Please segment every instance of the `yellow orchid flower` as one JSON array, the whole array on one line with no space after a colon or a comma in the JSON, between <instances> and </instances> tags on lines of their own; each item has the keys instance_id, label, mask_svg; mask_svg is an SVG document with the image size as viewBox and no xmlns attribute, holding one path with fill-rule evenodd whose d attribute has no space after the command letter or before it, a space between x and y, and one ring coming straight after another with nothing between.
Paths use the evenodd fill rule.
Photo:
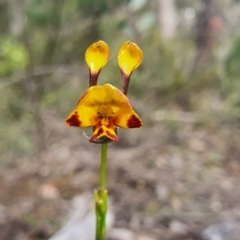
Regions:
<instances>
[{"instance_id":1,"label":"yellow orchid flower","mask_svg":"<svg viewBox=\"0 0 240 240\"><path fill-rule=\"evenodd\" d=\"M100 138L104 137L104 136L116 142L119 140L115 131L115 127L128 128L138 128L142 126L142 122L140 118L134 110L133 110L128 98L117 88L109 84L105 84L101 86L93 86L88 89L83 95L80 99L76 108L69 116L66 120L66 122L69 126L82 127L94 127L94 129L90 142L94 142Z\"/></svg>"},{"instance_id":2,"label":"yellow orchid flower","mask_svg":"<svg viewBox=\"0 0 240 240\"><path fill-rule=\"evenodd\" d=\"M134 43L130 41L127 41L123 43L118 52L118 63L121 71L122 81L122 89L124 94L126 95L127 93L129 83L131 74L141 63L143 58L143 54L140 48Z\"/></svg>"},{"instance_id":3,"label":"yellow orchid flower","mask_svg":"<svg viewBox=\"0 0 240 240\"><path fill-rule=\"evenodd\" d=\"M110 50L108 46L105 42L100 40L101 41L96 42L89 46L85 53L85 59L87 64L89 68L90 77L89 82L90 87L93 86L95 86L97 83L98 77L101 70L106 64L108 60L110 52Z\"/></svg>"}]
</instances>

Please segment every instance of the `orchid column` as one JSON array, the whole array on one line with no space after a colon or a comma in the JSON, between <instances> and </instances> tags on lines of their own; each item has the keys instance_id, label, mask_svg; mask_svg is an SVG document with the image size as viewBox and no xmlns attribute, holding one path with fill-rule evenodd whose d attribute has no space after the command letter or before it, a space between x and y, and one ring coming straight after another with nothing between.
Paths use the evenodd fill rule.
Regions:
<instances>
[{"instance_id":1,"label":"orchid column","mask_svg":"<svg viewBox=\"0 0 240 240\"><path fill-rule=\"evenodd\" d=\"M89 68L89 87L78 102L76 109L72 112L66 120L66 122L69 126L82 127L92 127L93 131L92 136L88 137L90 142L101 144L100 186L95 192L96 230L96 240L105 240L106 225L107 203L106 173L107 153L108 143L113 141L118 143L117 128L138 128L142 126L142 122L137 113L133 110L130 102L126 95L127 93L131 74L141 63L143 56L141 49L136 44L129 41L125 42L121 47L118 53L118 61L121 72L122 82L122 91L110 84L97 85L98 77L102 69L108 61L110 51L108 45L102 41L98 41L90 46L86 51L85 56L86 61Z\"/></svg>"}]
</instances>

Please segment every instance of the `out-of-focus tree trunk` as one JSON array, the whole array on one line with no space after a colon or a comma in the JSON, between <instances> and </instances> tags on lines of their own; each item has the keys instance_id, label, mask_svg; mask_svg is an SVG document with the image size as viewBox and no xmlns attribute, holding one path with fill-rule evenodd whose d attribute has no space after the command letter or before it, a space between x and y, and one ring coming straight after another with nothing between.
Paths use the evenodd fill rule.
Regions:
<instances>
[{"instance_id":1,"label":"out-of-focus tree trunk","mask_svg":"<svg viewBox=\"0 0 240 240\"><path fill-rule=\"evenodd\" d=\"M15 35L16 36L21 36L24 30L24 21L23 10L23 6L24 4L22 0L17 1L13 0L10 0L9 2L11 10L10 25L10 30L11 34Z\"/></svg>"},{"instance_id":2,"label":"out-of-focus tree trunk","mask_svg":"<svg viewBox=\"0 0 240 240\"><path fill-rule=\"evenodd\" d=\"M25 89L26 87L28 93L28 97L30 101L30 107L34 117L35 131L36 146L37 146L36 150L38 155L38 158L41 158L42 152L46 150L45 139L45 134L43 121L41 117L39 104L40 106L40 101L39 97L37 79L35 75L33 58L33 54L29 39L29 35L26 23L24 27L23 38L23 42L26 50L28 54L29 62L28 66L26 68L26 73L27 77L25 81Z\"/></svg>"},{"instance_id":3,"label":"out-of-focus tree trunk","mask_svg":"<svg viewBox=\"0 0 240 240\"><path fill-rule=\"evenodd\" d=\"M4 0L0 1L0 25L1 29L0 36L2 36L4 34L8 32L9 19L8 14L8 10L9 6L7 0L3 1Z\"/></svg>"},{"instance_id":4,"label":"out-of-focus tree trunk","mask_svg":"<svg viewBox=\"0 0 240 240\"><path fill-rule=\"evenodd\" d=\"M197 51L197 53L194 64L193 66L191 75L195 73L197 68L200 67L208 66L210 61L212 60L215 44L216 46L217 38L217 34L223 27L223 22L221 18L220 19L221 12L219 6L218 0L201 0L203 6L202 10L198 15L195 34L195 39Z\"/></svg>"},{"instance_id":5,"label":"out-of-focus tree trunk","mask_svg":"<svg viewBox=\"0 0 240 240\"><path fill-rule=\"evenodd\" d=\"M158 20L159 30L160 36L164 39L162 40L167 40L172 38L176 35L177 23L177 13L175 5L175 0L157 0L158 6Z\"/></svg>"},{"instance_id":6,"label":"out-of-focus tree trunk","mask_svg":"<svg viewBox=\"0 0 240 240\"><path fill-rule=\"evenodd\" d=\"M47 64L51 64L53 60L55 54L55 50L57 46L59 36L61 25L62 10L65 2L64 0L58 1L60 0L54 0L53 2L52 0L51 16L53 16L51 19L50 25L53 31L53 33L47 42L45 48L42 58L42 64L46 65Z\"/></svg>"},{"instance_id":7,"label":"out-of-focus tree trunk","mask_svg":"<svg viewBox=\"0 0 240 240\"><path fill-rule=\"evenodd\" d=\"M50 2L49 10L49 14L50 16L48 20L48 28L49 33L42 52L42 56L40 59L40 64L46 66L50 66L54 61L57 55L56 49L59 42L59 37L61 28L62 16L62 12L65 2L65 0L54 0ZM45 76L39 76L35 78L37 79L36 80L38 91L38 95L40 100L50 91L52 91L53 82L51 81L50 80L51 76L48 77L48 81L45 81Z\"/></svg>"}]
</instances>

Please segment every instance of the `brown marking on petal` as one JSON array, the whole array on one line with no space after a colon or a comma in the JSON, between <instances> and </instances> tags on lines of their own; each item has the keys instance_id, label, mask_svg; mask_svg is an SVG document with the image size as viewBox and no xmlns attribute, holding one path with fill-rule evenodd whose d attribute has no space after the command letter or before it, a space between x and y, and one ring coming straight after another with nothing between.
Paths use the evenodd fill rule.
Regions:
<instances>
[{"instance_id":1,"label":"brown marking on petal","mask_svg":"<svg viewBox=\"0 0 240 240\"><path fill-rule=\"evenodd\" d=\"M80 122L79 117L77 111L75 111L66 121L66 122L69 126L73 126L78 127L81 125L81 120Z\"/></svg>"},{"instance_id":2,"label":"brown marking on petal","mask_svg":"<svg viewBox=\"0 0 240 240\"><path fill-rule=\"evenodd\" d=\"M114 127L114 123L113 125L111 118L109 118L109 121L107 125L105 126L108 128L113 128Z\"/></svg>"},{"instance_id":3,"label":"brown marking on petal","mask_svg":"<svg viewBox=\"0 0 240 240\"><path fill-rule=\"evenodd\" d=\"M97 133L98 136L102 134L104 131L102 128L100 128Z\"/></svg>"},{"instance_id":4,"label":"brown marking on petal","mask_svg":"<svg viewBox=\"0 0 240 240\"><path fill-rule=\"evenodd\" d=\"M89 70L89 87L91 87L97 85L98 77L101 71L101 69L97 72L91 72L90 68Z\"/></svg>"},{"instance_id":5,"label":"brown marking on petal","mask_svg":"<svg viewBox=\"0 0 240 240\"><path fill-rule=\"evenodd\" d=\"M101 127L96 134L92 135L91 140L90 138L90 142L93 142L105 131L101 128L103 127Z\"/></svg>"},{"instance_id":6,"label":"brown marking on petal","mask_svg":"<svg viewBox=\"0 0 240 240\"><path fill-rule=\"evenodd\" d=\"M118 142L118 138L115 134L109 133L111 132L107 130L106 133L108 138L112 139L113 141Z\"/></svg>"},{"instance_id":7,"label":"brown marking on petal","mask_svg":"<svg viewBox=\"0 0 240 240\"><path fill-rule=\"evenodd\" d=\"M126 74L122 69L121 71L122 85L122 91L126 96L127 94L129 85L131 74L127 75L129 74Z\"/></svg>"},{"instance_id":8,"label":"brown marking on petal","mask_svg":"<svg viewBox=\"0 0 240 240\"><path fill-rule=\"evenodd\" d=\"M142 124L141 120L134 115L133 115L128 119L127 124L127 126L130 128L137 128L142 126Z\"/></svg>"}]
</instances>

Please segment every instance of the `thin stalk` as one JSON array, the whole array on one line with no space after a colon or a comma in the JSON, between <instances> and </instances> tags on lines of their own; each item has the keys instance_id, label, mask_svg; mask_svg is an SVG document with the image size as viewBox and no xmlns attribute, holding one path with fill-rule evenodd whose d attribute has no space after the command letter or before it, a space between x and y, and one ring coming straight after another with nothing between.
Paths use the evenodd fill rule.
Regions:
<instances>
[{"instance_id":1,"label":"thin stalk","mask_svg":"<svg viewBox=\"0 0 240 240\"><path fill-rule=\"evenodd\" d=\"M96 240L104 240L105 238L106 226L106 222L107 206L108 194L106 188L106 173L107 153L108 143L103 143L101 147L101 157L100 176L100 189L97 191L95 191L95 201L96 221Z\"/></svg>"},{"instance_id":2,"label":"thin stalk","mask_svg":"<svg viewBox=\"0 0 240 240\"><path fill-rule=\"evenodd\" d=\"M101 147L101 158L100 175L100 190L105 190L106 188L106 169L107 155L107 151L108 145L107 143L103 143Z\"/></svg>"}]
</instances>

